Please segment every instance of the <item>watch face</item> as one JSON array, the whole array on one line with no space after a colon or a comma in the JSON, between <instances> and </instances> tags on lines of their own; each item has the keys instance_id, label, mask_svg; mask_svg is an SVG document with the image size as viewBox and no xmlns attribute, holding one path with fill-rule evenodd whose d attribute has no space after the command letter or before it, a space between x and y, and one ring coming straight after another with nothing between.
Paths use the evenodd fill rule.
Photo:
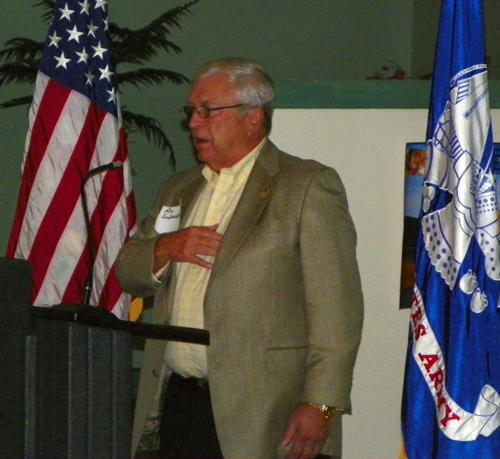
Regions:
<instances>
[{"instance_id":1,"label":"watch face","mask_svg":"<svg viewBox=\"0 0 500 459\"><path fill-rule=\"evenodd\" d=\"M336 408L332 407L327 407L325 411L324 412L325 414L328 418L333 416L336 412Z\"/></svg>"},{"instance_id":2,"label":"watch face","mask_svg":"<svg viewBox=\"0 0 500 459\"><path fill-rule=\"evenodd\" d=\"M316 408L324 414L326 418L330 418L331 417L335 414L337 410L335 407L331 407L327 405L321 405L313 403L309 403Z\"/></svg>"}]
</instances>

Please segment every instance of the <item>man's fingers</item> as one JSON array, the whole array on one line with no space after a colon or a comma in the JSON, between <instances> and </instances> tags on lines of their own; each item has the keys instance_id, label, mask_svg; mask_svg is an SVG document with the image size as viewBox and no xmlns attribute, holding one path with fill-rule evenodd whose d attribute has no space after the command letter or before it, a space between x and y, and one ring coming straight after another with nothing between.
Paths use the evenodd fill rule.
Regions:
<instances>
[{"instance_id":1,"label":"man's fingers","mask_svg":"<svg viewBox=\"0 0 500 459\"><path fill-rule=\"evenodd\" d=\"M281 443L285 446L293 442L292 449L287 459L308 459L312 458L320 453L325 443L331 428L331 420L327 420L319 410L305 403L301 403L296 409L290 419Z\"/></svg>"},{"instance_id":2,"label":"man's fingers","mask_svg":"<svg viewBox=\"0 0 500 459\"><path fill-rule=\"evenodd\" d=\"M169 261L193 263L208 269L212 267L211 263L205 261L200 257L207 256L216 256L222 240L223 235L216 232L218 225L213 225L209 227L190 227L164 235L158 240L155 253L155 267L159 266L163 266Z\"/></svg>"}]
</instances>

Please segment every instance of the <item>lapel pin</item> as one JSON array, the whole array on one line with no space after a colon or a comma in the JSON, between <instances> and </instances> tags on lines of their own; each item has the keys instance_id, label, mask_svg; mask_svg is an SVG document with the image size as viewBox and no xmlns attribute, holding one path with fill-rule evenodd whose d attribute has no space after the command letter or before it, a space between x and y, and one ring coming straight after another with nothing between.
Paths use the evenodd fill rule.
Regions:
<instances>
[{"instance_id":1,"label":"lapel pin","mask_svg":"<svg viewBox=\"0 0 500 459\"><path fill-rule=\"evenodd\" d=\"M260 198L266 198L269 194L269 190L270 192L269 188L265 187L262 191L260 196L262 197Z\"/></svg>"}]
</instances>

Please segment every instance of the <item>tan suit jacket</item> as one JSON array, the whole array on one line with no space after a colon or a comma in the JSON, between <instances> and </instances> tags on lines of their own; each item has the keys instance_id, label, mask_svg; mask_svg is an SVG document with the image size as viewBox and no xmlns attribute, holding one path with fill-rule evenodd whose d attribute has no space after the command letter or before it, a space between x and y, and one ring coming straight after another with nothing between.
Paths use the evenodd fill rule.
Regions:
<instances>
[{"instance_id":1,"label":"tan suit jacket","mask_svg":"<svg viewBox=\"0 0 500 459\"><path fill-rule=\"evenodd\" d=\"M225 459L267 459L286 456L286 450L278 446L291 414L298 403L309 401L351 410L350 395L354 363L361 337L363 301L356 256L356 236L342 183L335 170L311 160L303 160L281 152L269 140L260 152L237 207L226 231L212 270L204 301L205 328L211 333L207 356L212 401L217 431ZM182 203L181 228L204 181L200 166L166 179L148 216L141 224L138 236L122 249L117 274L124 289L138 297L155 295L154 323L167 323L173 295L169 286L173 281L171 272L158 289L152 281L153 250L158 236L152 228L162 205L173 206ZM156 392L165 348L165 342L150 340L146 346L134 423L133 450L135 452ZM332 433L322 453L340 456L341 440L341 415L335 415Z\"/></svg>"}]
</instances>

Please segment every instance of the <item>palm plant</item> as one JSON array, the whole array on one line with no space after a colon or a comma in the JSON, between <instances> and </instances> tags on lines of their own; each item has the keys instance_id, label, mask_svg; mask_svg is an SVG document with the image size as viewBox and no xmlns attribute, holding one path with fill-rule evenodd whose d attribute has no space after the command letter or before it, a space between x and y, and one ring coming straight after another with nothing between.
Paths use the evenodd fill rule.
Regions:
<instances>
[{"instance_id":1,"label":"palm plant","mask_svg":"<svg viewBox=\"0 0 500 459\"><path fill-rule=\"evenodd\" d=\"M109 37L112 61L115 68L114 84L121 93L123 85L129 84L136 87L156 85L168 82L177 85L190 82L186 76L170 70L144 67L145 63L158 56L159 51L182 53L181 48L167 38L173 28L180 28L179 19L191 13L190 7L202 0L193 0L162 14L144 27L134 30L124 27L112 22L109 23ZM20 83L34 85L44 49L44 42L22 37L16 37L5 42L0 52L0 87L10 83ZM123 107L122 112L123 126L128 135L137 132L142 134L164 153L169 153L169 163L175 170L175 159L173 147L157 119L141 114L132 112ZM47 9L42 15L42 20L49 23L52 17L55 4L54 0L38 0L34 5ZM0 109L23 105L30 105L34 96L28 95L9 100L0 104ZM119 68L122 64L126 64L139 67L132 70L120 72Z\"/></svg>"}]
</instances>

